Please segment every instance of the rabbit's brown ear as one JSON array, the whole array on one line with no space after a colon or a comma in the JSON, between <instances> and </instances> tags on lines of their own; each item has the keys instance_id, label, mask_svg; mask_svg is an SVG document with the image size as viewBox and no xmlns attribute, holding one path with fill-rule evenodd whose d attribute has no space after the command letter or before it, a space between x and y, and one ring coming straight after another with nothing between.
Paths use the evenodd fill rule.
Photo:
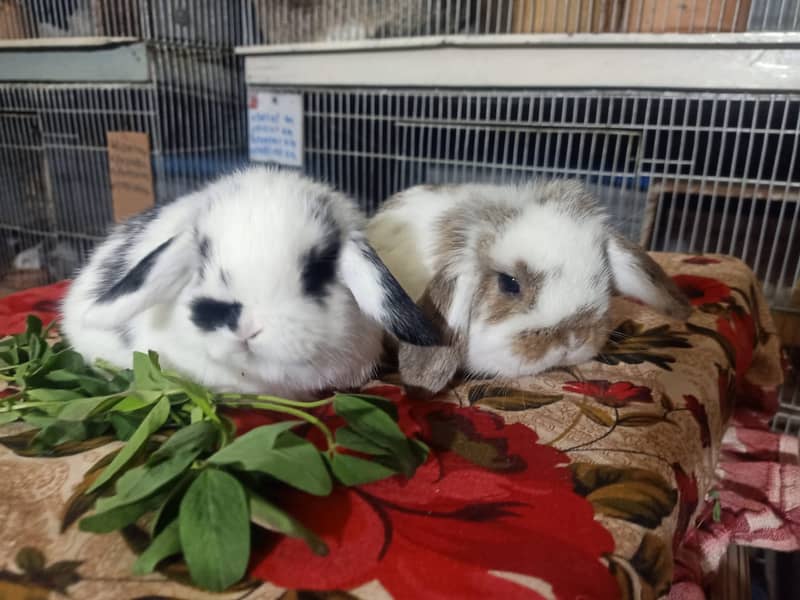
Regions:
<instances>
[{"instance_id":1,"label":"rabbit's brown ear","mask_svg":"<svg viewBox=\"0 0 800 600\"><path fill-rule=\"evenodd\" d=\"M400 342L398 352L398 363L401 380L411 394L416 396L429 397L446 388L455 375L462 363L464 340L462 333L453 329L448 325L447 316L452 307L456 286L456 280L444 276L443 272L438 272L429 284L418 303L421 311L438 331L442 345L423 347Z\"/></svg>"},{"instance_id":2,"label":"rabbit's brown ear","mask_svg":"<svg viewBox=\"0 0 800 600\"><path fill-rule=\"evenodd\" d=\"M681 320L686 320L691 314L691 304L672 279L642 248L618 234L612 234L608 241L607 252L613 279L615 292L636 298L669 316Z\"/></svg>"}]
</instances>

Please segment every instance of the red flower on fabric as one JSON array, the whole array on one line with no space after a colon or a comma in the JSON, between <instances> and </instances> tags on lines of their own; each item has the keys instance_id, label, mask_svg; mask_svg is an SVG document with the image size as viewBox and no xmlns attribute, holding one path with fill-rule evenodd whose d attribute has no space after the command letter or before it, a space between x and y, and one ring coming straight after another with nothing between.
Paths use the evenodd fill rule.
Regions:
<instances>
[{"instance_id":1,"label":"red flower on fabric","mask_svg":"<svg viewBox=\"0 0 800 600\"><path fill-rule=\"evenodd\" d=\"M731 296L731 290L727 285L715 279L692 275L680 274L673 276L673 280L690 301L692 305L699 306L710 304L714 304L725 300Z\"/></svg>"},{"instance_id":2,"label":"red flower on fabric","mask_svg":"<svg viewBox=\"0 0 800 600\"><path fill-rule=\"evenodd\" d=\"M52 285L36 288L15 293L0 299L0 336L20 333L26 330L26 320L28 315L33 315L39 318L46 325L57 319L59 311L59 304L69 285L70 281L63 281Z\"/></svg>"},{"instance_id":3,"label":"red flower on fabric","mask_svg":"<svg viewBox=\"0 0 800 600\"><path fill-rule=\"evenodd\" d=\"M684 536L689 528L691 518L697 508L699 501L699 497L698 484L696 476L687 474L680 464L674 463L672 467L675 478L680 500L678 515L675 532L673 539L673 552L676 552Z\"/></svg>"},{"instance_id":4,"label":"red flower on fabric","mask_svg":"<svg viewBox=\"0 0 800 600\"><path fill-rule=\"evenodd\" d=\"M730 312L730 317L718 317L716 324L717 332L725 338L733 350L735 371L738 386L743 380L752 363L756 341L756 332L753 317L742 309L735 309Z\"/></svg>"},{"instance_id":5,"label":"red flower on fabric","mask_svg":"<svg viewBox=\"0 0 800 600\"><path fill-rule=\"evenodd\" d=\"M709 447L711 443L711 435L709 425L708 416L705 408L694 395L685 395L684 399L686 403L686 407L695 419L697 421L701 434L701 439L703 448Z\"/></svg>"},{"instance_id":6,"label":"red flower on fabric","mask_svg":"<svg viewBox=\"0 0 800 600\"><path fill-rule=\"evenodd\" d=\"M718 264L722 262L718 259L699 255L686 258L681 261L684 263L698 265Z\"/></svg>"},{"instance_id":7,"label":"red flower on fabric","mask_svg":"<svg viewBox=\"0 0 800 600\"><path fill-rule=\"evenodd\" d=\"M430 457L410 481L399 476L356 488L336 488L331 497L319 498L288 490L283 497L282 506L324 539L330 550L326 557L315 556L301 541L288 537L258 551L251 566L253 576L290 589L336 590L352 588L377 579L394 598L543 598L534 586L514 582L506 572L538 579L559 598L617 598L619 587L599 559L614 550L613 538L595 519L591 503L574 493L565 453L539 444L535 432L520 424L504 426L499 416L438 402L415 403L407 400L399 388L385 386L368 390L392 399L399 405L401 427L407 434L415 431L433 449Z\"/></svg>"},{"instance_id":8,"label":"red flower on fabric","mask_svg":"<svg viewBox=\"0 0 800 600\"><path fill-rule=\"evenodd\" d=\"M564 383L562 387L564 391L577 393L589 396L606 406L618 408L623 407L632 402L649 403L653 402L651 390L643 386L638 386L626 381L612 382L605 380L587 380L585 381L573 381Z\"/></svg>"}]
</instances>

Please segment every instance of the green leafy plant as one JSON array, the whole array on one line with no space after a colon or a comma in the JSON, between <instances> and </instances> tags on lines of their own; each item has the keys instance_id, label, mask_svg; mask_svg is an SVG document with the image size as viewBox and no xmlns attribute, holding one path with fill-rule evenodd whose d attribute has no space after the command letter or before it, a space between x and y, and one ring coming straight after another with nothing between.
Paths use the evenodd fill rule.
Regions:
<instances>
[{"instance_id":1,"label":"green leafy plant","mask_svg":"<svg viewBox=\"0 0 800 600\"><path fill-rule=\"evenodd\" d=\"M0 339L0 381L6 388L0 400L0 425L22 420L34 429L26 451L39 455L54 454L62 447L98 438L125 442L85 492L97 498L93 513L79 521L80 529L97 533L111 532L144 521L152 540L133 567L136 574L150 573L165 559L182 554L195 585L218 592L238 582L245 574L250 554L251 526L303 540L316 554L327 554L324 542L281 508L275 498L280 486L291 486L307 494L328 496L336 483L352 487L399 474L410 477L427 458L428 449L421 441L409 438L398 428L396 407L384 398L358 394L339 394L315 402L301 402L267 395L214 393L162 367L155 353L134 353L132 370L122 370L102 362L90 366L63 341L48 343L48 331L37 318L29 316L25 333ZM224 407L262 409L281 419L236 437L232 421L225 414ZM316 428L324 441L321 449L303 435ZM325 420L335 414L344 425L333 431Z\"/></svg>"}]
</instances>

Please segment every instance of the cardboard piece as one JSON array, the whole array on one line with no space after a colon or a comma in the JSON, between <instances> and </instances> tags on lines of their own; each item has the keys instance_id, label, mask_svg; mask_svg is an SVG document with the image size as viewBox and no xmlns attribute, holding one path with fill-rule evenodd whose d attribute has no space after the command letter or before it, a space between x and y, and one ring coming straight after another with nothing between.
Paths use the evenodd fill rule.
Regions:
<instances>
[{"instance_id":1,"label":"cardboard piece","mask_svg":"<svg viewBox=\"0 0 800 600\"><path fill-rule=\"evenodd\" d=\"M607 32L611 23L612 14L617 15L620 7L613 6L621 0L514 0L512 26L512 33L576 33Z\"/></svg>"},{"instance_id":2,"label":"cardboard piece","mask_svg":"<svg viewBox=\"0 0 800 600\"><path fill-rule=\"evenodd\" d=\"M690 2L684 0L626 0L628 20L619 24L622 31L663 33L668 32L690 33L721 32L740 32L746 30L752 0L697 0Z\"/></svg>"},{"instance_id":3,"label":"cardboard piece","mask_svg":"<svg viewBox=\"0 0 800 600\"><path fill-rule=\"evenodd\" d=\"M17 0L0 0L0 39L20 39L32 37L31 32L27 26L24 10Z\"/></svg>"},{"instance_id":4,"label":"cardboard piece","mask_svg":"<svg viewBox=\"0 0 800 600\"><path fill-rule=\"evenodd\" d=\"M155 205L155 198L151 162L149 137L147 133L130 131L107 131L107 141L113 210L115 221L120 222Z\"/></svg>"}]
</instances>

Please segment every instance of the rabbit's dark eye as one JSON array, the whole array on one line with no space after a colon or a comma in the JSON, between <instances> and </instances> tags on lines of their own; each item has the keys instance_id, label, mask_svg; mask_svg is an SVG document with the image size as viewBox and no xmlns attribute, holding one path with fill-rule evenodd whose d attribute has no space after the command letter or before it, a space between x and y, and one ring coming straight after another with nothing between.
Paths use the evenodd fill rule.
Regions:
<instances>
[{"instance_id":1,"label":"rabbit's dark eye","mask_svg":"<svg viewBox=\"0 0 800 600\"><path fill-rule=\"evenodd\" d=\"M498 285L500 290L507 295L517 295L521 292L519 282L515 278L505 273L498 273Z\"/></svg>"},{"instance_id":2,"label":"rabbit's dark eye","mask_svg":"<svg viewBox=\"0 0 800 600\"><path fill-rule=\"evenodd\" d=\"M313 248L306 257L303 265L302 276L303 289L306 294L318 299L322 298L328 285L332 283L335 277L340 249L340 242L336 237L323 246Z\"/></svg>"}]
</instances>

